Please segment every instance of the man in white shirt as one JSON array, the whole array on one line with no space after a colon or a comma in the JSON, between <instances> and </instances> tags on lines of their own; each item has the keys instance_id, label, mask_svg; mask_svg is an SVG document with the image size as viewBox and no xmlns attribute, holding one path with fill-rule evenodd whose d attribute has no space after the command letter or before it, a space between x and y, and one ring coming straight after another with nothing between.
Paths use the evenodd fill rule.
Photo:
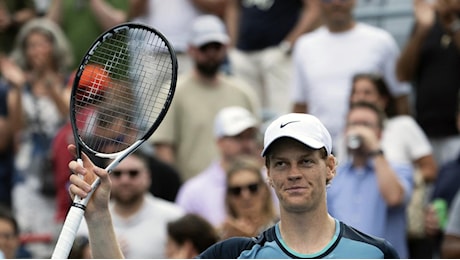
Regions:
<instances>
[{"instance_id":1,"label":"man in white shirt","mask_svg":"<svg viewBox=\"0 0 460 260\"><path fill-rule=\"evenodd\" d=\"M395 73L395 64L399 54L398 46L390 34L384 30L354 21L352 12L357 0L321 0L321 9L325 24L318 29L299 38L294 47L293 55L294 69L292 92L292 100L294 104L293 112L309 113L318 117L330 131L334 141L338 140L337 136L342 132L348 108L348 99L351 88L352 76L357 73L369 72L381 74L389 85L392 95L396 97L398 113L409 113L408 98L410 87L397 81Z\"/></svg>"}]
</instances>

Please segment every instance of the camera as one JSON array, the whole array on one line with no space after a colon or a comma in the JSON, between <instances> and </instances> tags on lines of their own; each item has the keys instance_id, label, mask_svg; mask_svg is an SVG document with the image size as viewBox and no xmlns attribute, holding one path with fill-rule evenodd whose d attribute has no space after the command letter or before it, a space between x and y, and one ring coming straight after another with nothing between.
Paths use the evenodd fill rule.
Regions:
<instances>
[{"instance_id":1,"label":"camera","mask_svg":"<svg viewBox=\"0 0 460 260\"><path fill-rule=\"evenodd\" d=\"M355 150L361 147L362 143L362 138L360 136L356 135L351 135L347 136L347 147L351 150Z\"/></svg>"}]
</instances>

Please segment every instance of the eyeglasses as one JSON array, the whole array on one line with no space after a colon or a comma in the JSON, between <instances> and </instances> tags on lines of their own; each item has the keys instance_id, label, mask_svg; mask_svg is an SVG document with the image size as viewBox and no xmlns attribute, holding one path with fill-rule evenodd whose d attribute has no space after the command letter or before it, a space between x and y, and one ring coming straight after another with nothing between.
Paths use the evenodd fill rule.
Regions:
<instances>
[{"instance_id":1,"label":"eyeglasses","mask_svg":"<svg viewBox=\"0 0 460 260\"><path fill-rule=\"evenodd\" d=\"M128 174L130 178L134 178L138 176L140 172L140 170L138 169L133 169L129 170L113 170L111 173L111 175L117 178L119 178L124 174Z\"/></svg>"},{"instance_id":2,"label":"eyeglasses","mask_svg":"<svg viewBox=\"0 0 460 260\"><path fill-rule=\"evenodd\" d=\"M238 186L228 187L228 193L234 196L240 196L243 190L243 189L247 189L253 195L257 193L258 192L260 183L253 183L243 186Z\"/></svg>"}]
</instances>

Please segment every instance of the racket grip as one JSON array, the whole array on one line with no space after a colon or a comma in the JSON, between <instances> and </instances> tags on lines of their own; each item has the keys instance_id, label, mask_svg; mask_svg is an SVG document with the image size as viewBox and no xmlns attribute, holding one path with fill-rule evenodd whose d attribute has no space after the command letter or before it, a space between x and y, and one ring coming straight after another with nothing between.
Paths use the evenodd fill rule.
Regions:
<instances>
[{"instance_id":1,"label":"racket grip","mask_svg":"<svg viewBox=\"0 0 460 260\"><path fill-rule=\"evenodd\" d=\"M84 214L84 209L76 206L72 206L69 211L66 218L56 245L53 253L51 259L67 259L69 255L75 239L76 235Z\"/></svg>"}]
</instances>

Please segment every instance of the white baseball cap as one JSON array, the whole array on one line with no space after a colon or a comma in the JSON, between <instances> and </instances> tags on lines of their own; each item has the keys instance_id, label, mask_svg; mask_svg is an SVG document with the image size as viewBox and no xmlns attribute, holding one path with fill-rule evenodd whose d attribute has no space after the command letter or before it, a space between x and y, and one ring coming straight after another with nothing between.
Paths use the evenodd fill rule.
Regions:
<instances>
[{"instance_id":1,"label":"white baseball cap","mask_svg":"<svg viewBox=\"0 0 460 260\"><path fill-rule=\"evenodd\" d=\"M217 138L228 136L235 136L250 128L258 127L258 122L254 115L249 111L242 107L236 106L232 106L221 109L216 116L214 126L214 133Z\"/></svg>"},{"instance_id":2,"label":"white baseball cap","mask_svg":"<svg viewBox=\"0 0 460 260\"><path fill-rule=\"evenodd\" d=\"M193 23L191 33L190 43L191 45L199 47L212 42L217 42L223 44L227 44L229 41L229 37L226 31L226 28L224 24L221 19L216 16L212 15L203 15L198 17L197 17Z\"/></svg>"},{"instance_id":3,"label":"white baseball cap","mask_svg":"<svg viewBox=\"0 0 460 260\"><path fill-rule=\"evenodd\" d=\"M264 156L269 146L276 140L282 137L290 137L314 149L319 149L323 147L325 148L328 154L331 154L332 146L332 142L330 134L320 120L313 115L300 113L291 113L279 117L272 122L266 129L264 137L264 148L261 155Z\"/></svg>"}]
</instances>

